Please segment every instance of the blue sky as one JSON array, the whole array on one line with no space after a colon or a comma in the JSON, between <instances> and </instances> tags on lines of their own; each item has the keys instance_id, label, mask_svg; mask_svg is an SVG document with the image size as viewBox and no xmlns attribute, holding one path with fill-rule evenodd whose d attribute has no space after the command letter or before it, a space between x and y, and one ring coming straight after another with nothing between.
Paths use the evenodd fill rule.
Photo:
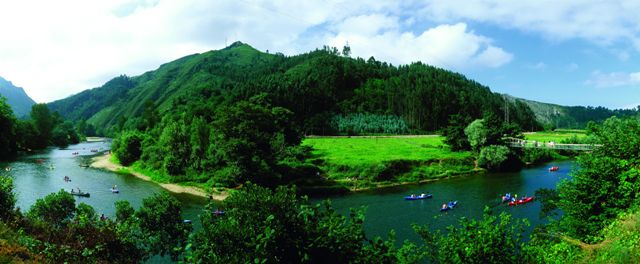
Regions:
<instances>
[{"instance_id":1,"label":"blue sky","mask_svg":"<svg viewBox=\"0 0 640 264\"><path fill-rule=\"evenodd\" d=\"M133 76L155 69L161 64L191 54L220 49L238 39L260 50L294 55L327 45L340 48L349 42L353 56L371 57L397 65L419 61L461 73L489 87L494 91L528 99L565 105L583 105L628 108L640 104L640 68L637 62L640 49L640 1L621 0L617 1L588 0L576 1L529 0L510 1L494 0L365 1L361 0L315 0L297 1L275 0L72 0L50 1L25 0L0 2L0 75L22 87L38 102L57 100L86 89L96 87L121 74Z\"/></svg>"},{"instance_id":2,"label":"blue sky","mask_svg":"<svg viewBox=\"0 0 640 264\"><path fill-rule=\"evenodd\" d=\"M628 75L638 69L637 56L637 51L631 50L621 55L619 49L630 48L623 44L618 44L605 47L584 39L570 39L559 41L546 39L544 35L524 32L516 29L507 29L496 26L479 23L473 23L469 25L479 34L489 36L506 51L513 54L513 58L509 63L497 68L478 68L462 70L467 76L489 86L494 91L534 100L565 105L587 105L596 106L601 105L613 108L624 108L635 107L640 101L640 87L637 82L628 79Z\"/></svg>"}]
</instances>

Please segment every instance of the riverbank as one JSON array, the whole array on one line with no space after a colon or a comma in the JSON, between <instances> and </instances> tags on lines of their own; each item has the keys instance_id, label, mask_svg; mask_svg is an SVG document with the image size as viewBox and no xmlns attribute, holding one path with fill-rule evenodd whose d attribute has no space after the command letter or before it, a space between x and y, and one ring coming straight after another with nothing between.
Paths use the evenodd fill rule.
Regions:
<instances>
[{"instance_id":1,"label":"riverbank","mask_svg":"<svg viewBox=\"0 0 640 264\"><path fill-rule=\"evenodd\" d=\"M114 172L120 172L125 171L134 176L140 179L147 181L156 183L168 191L175 193L185 193L206 198L208 198L219 201L223 200L228 196L228 192L212 193L207 193L202 189L198 187L192 186L184 186L172 183L161 183L153 181L150 177L139 172L130 167L126 167L115 163L111 160L111 154L105 154L93 158L90 167L108 170Z\"/></svg>"}]
</instances>

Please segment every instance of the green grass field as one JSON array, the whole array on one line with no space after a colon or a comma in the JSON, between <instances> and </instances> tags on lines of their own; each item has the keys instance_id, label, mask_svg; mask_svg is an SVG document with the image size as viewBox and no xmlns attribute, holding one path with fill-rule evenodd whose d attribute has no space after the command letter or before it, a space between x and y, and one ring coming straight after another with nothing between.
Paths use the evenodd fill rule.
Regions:
<instances>
[{"instance_id":1,"label":"green grass field","mask_svg":"<svg viewBox=\"0 0 640 264\"><path fill-rule=\"evenodd\" d=\"M528 140L533 140L543 142L551 142L549 141L558 142L562 142L562 140L568 139L573 137L582 138L586 137L585 131L577 130L560 130L558 131L548 131L529 133L525 134L525 138Z\"/></svg>"},{"instance_id":2,"label":"green grass field","mask_svg":"<svg viewBox=\"0 0 640 264\"><path fill-rule=\"evenodd\" d=\"M453 152L443 142L444 137L438 136L430 137L399 137L395 138L375 137L325 138L308 138L303 141L303 145L312 146L314 158L330 179L346 181L356 179L369 183L380 182L417 181L432 178L441 177L452 174L469 171L474 168L472 154L468 152Z\"/></svg>"},{"instance_id":3,"label":"green grass field","mask_svg":"<svg viewBox=\"0 0 640 264\"><path fill-rule=\"evenodd\" d=\"M314 148L314 154L323 157L325 161L333 164L350 165L359 165L377 163L393 160L416 160L416 161L437 159L454 158L465 158L471 155L469 152L452 152L443 142L444 137L438 136L432 137L396 138L308 138L303 141L303 145L307 145Z\"/></svg>"}]
</instances>

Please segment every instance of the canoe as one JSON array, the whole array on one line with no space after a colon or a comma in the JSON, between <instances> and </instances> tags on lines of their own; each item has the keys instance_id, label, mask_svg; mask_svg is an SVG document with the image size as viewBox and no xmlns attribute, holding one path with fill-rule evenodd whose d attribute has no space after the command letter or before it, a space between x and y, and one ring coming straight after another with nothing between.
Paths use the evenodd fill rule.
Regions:
<instances>
[{"instance_id":1,"label":"canoe","mask_svg":"<svg viewBox=\"0 0 640 264\"><path fill-rule=\"evenodd\" d=\"M447 206L443 208L440 208L440 212L444 212L454 208L457 204L458 201L455 201L447 203Z\"/></svg>"},{"instance_id":2,"label":"canoe","mask_svg":"<svg viewBox=\"0 0 640 264\"><path fill-rule=\"evenodd\" d=\"M515 205L524 204L530 202L534 200L534 197L525 197L525 198L517 200L518 201L513 201L509 202L510 207L511 206Z\"/></svg>"},{"instance_id":3,"label":"canoe","mask_svg":"<svg viewBox=\"0 0 640 264\"><path fill-rule=\"evenodd\" d=\"M559 169L559 167L557 166L553 166L549 168L550 173L551 172L558 171Z\"/></svg>"},{"instance_id":4,"label":"canoe","mask_svg":"<svg viewBox=\"0 0 640 264\"><path fill-rule=\"evenodd\" d=\"M77 196L86 197L90 197L90 194L89 193L79 192L70 192L70 194Z\"/></svg>"},{"instance_id":5,"label":"canoe","mask_svg":"<svg viewBox=\"0 0 640 264\"><path fill-rule=\"evenodd\" d=\"M422 195L416 196L405 196L404 199L407 200L419 200L431 198L434 196L432 194L428 194L423 196Z\"/></svg>"}]
</instances>

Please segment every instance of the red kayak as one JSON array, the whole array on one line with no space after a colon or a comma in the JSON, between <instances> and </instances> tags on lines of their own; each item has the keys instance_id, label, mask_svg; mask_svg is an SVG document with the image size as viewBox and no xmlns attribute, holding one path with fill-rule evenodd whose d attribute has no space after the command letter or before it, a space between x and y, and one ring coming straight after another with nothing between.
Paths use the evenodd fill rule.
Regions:
<instances>
[{"instance_id":1,"label":"red kayak","mask_svg":"<svg viewBox=\"0 0 640 264\"><path fill-rule=\"evenodd\" d=\"M551 172L558 171L559 169L559 167L557 166L553 166L549 168L550 173Z\"/></svg>"},{"instance_id":2,"label":"red kayak","mask_svg":"<svg viewBox=\"0 0 640 264\"><path fill-rule=\"evenodd\" d=\"M511 206L515 205L524 204L530 202L534 200L534 197L525 197L525 198L517 200L518 201L512 201L508 203Z\"/></svg>"}]
</instances>

